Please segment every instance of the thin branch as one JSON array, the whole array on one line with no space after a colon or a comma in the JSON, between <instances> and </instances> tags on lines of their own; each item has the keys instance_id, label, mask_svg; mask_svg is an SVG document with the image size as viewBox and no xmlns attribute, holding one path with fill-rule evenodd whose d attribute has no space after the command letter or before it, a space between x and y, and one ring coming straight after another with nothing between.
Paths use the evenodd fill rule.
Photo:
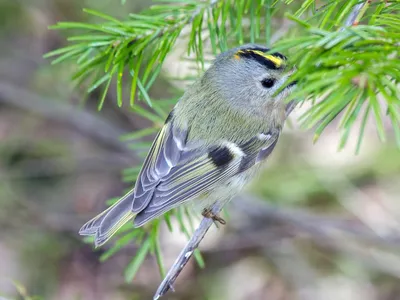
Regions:
<instances>
[{"instance_id":1,"label":"thin branch","mask_svg":"<svg viewBox=\"0 0 400 300\"><path fill-rule=\"evenodd\" d=\"M170 269L154 295L153 300L157 300L158 299L171 289L174 292L173 285L178 276L190 259L194 252L198 247L200 243L209 229L213 223L213 220L210 218L204 217L198 227L185 247L181 252L176 260ZM215 203L211 209L212 213L217 214L221 212L222 206L220 203Z\"/></svg>"},{"instance_id":2,"label":"thin branch","mask_svg":"<svg viewBox=\"0 0 400 300\"><path fill-rule=\"evenodd\" d=\"M356 5L355 5L352 11L346 20L343 27L340 29L343 30L347 27L353 26L358 18L359 20L359 15L361 11L364 6L369 4L370 0L360 3Z\"/></svg>"}]
</instances>

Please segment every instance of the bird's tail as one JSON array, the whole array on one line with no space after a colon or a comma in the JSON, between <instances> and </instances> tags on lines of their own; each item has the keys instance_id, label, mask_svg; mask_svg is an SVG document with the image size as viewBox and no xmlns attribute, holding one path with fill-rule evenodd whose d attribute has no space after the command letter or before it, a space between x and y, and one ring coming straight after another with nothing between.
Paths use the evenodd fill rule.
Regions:
<instances>
[{"instance_id":1,"label":"bird's tail","mask_svg":"<svg viewBox=\"0 0 400 300\"><path fill-rule=\"evenodd\" d=\"M94 243L97 248L107 242L123 225L133 218L136 214L132 212L132 208L133 190L132 190L114 204L104 211L83 225L79 231L79 235L94 235L95 239Z\"/></svg>"}]
</instances>

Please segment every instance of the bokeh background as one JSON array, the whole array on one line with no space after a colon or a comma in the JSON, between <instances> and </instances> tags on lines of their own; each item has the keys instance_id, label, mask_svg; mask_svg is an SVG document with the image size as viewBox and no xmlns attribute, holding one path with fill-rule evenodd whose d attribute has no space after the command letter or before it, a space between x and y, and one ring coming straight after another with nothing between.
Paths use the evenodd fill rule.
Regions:
<instances>
[{"instance_id":1,"label":"bokeh background","mask_svg":"<svg viewBox=\"0 0 400 300\"><path fill-rule=\"evenodd\" d=\"M86 95L84 88L74 86L70 79L74 66L65 64L52 66L41 55L65 44L63 33L48 30L48 26L59 21L92 21L81 10L86 6L120 18L147 7L151 1L128 1L124 6L117 0L0 0L0 299L12 299L101 300L150 299L161 280L155 258L147 257L133 282L124 282L123 272L126 265L136 253L138 247L133 243L105 262L100 262L99 258L106 248L95 250L78 236L77 231L83 223L104 208L106 200L121 195L129 185L121 180L121 171L130 166L138 166L141 162L118 137L149 125L148 121L134 114L128 105L118 109L112 89L102 111L97 113L98 94ZM317 143L313 144L313 134L300 129L296 119L306 108L298 108L294 114L265 171L250 188L230 205L228 225L220 229L212 228L201 245L207 268L201 270L192 260L178 279L175 293L168 294L164 299L189 300L302 299L385 300L400 299L400 154L393 141L389 122L387 143L378 142L373 121L369 123L361 151L357 156L354 152L358 133L354 132L346 148L338 153L339 134L334 125L329 127ZM187 65L179 61L179 53L185 50L182 43L166 62L162 75L151 91L152 99L166 99L180 96L182 84L168 78L187 74ZM185 237L176 230L171 234L163 227L161 245L165 255L165 263L169 267L185 243ZM275 40L284 33L285 21L276 20Z\"/></svg>"}]
</instances>

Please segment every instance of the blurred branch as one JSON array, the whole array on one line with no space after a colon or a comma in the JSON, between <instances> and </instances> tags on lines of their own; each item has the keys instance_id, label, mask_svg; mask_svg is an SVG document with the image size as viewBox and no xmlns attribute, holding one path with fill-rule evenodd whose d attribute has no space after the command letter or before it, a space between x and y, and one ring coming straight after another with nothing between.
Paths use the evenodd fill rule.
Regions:
<instances>
[{"instance_id":1,"label":"blurred branch","mask_svg":"<svg viewBox=\"0 0 400 300\"><path fill-rule=\"evenodd\" d=\"M95 115L83 110L79 110L72 106L53 99L47 99L9 83L0 82L0 103L4 103L11 106L37 113L51 120L69 125L80 133L89 137L98 142L118 151L131 158L135 157L134 152L119 140L119 136L126 133L126 132L111 125Z\"/></svg>"},{"instance_id":2,"label":"blurred branch","mask_svg":"<svg viewBox=\"0 0 400 300\"><path fill-rule=\"evenodd\" d=\"M378 235L365 225L355 220L351 220L342 218L336 218L322 215L322 216L317 215L301 210L280 209L274 206L268 204L264 201L249 195L245 195L246 199L242 201L234 201L232 204L234 208L242 214L249 215L253 223L257 223L257 231L253 227L251 230L255 235L259 235L258 241L261 243L265 240L262 235L268 229L260 224L265 224L265 220L293 225L294 231L292 229L292 234L299 234L299 230L305 232L315 239L326 239L331 240L335 238L342 238L344 234L351 234L353 239L357 239L372 243L388 246L400 246L400 235L392 235L383 237Z\"/></svg>"},{"instance_id":3,"label":"blurred branch","mask_svg":"<svg viewBox=\"0 0 400 300\"><path fill-rule=\"evenodd\" d=\"M320 185L333 194L335 194L340 204L359 220L358 228L350 228L342 227L346 231L353 230L355 237L378 242L378 239L389 245L398 246L400 239L400 237L392 234L395 233L399 234L398 225L398 217L394 211L385 210L374 197L363 191L360 188L353 184L351 179L344 174L336 174L335 172L331 172L328 174L323 172L312 163L308 162L309 169L312 169L314 174ZM375 205L372 207L377 214L381 213L385 211L385 224L373 222L370 215L365 213L371 205ZM354 204L358 202L358 206ZM367 229L368 234L365 233ZM360 232L356 231L360 229Z\"/></svg>"},{"instance_id":4,"label":"blurred branch","mask_svg":"<svg viewBox=\"0 0 400 300\"><path fill-rule=\"evenodd\" d=\"M80 157L72 159L70 158L52 158L23 160L25 161L18 163L18 168L14 168L7 170L3 176L0 172L0 180L9 179L7 180L23 179L47 176L53 176L73 174L77 174L85 172L96 172L105 170L109 171L113 171L113 170L119 174L122 168L126 167L130 162L128 158L119 154L109 153L103 156L97 155L92 155L85 157Z\"/></svg>"}]
</instances>

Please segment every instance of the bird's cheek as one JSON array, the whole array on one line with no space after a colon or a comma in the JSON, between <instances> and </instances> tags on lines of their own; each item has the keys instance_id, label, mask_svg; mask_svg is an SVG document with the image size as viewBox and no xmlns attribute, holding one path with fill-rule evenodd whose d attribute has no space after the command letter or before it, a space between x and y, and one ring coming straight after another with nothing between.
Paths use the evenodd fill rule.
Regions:
<instances>
[{"instance_id":1,"label":"bird's cheek","mask_svg":"<svg viewBox=\"0 0 400 300\"><path fill-rule=\"evenodd\" d=\"M266 114L270 114L274 109L274 106L273 101L269 100L268 102L267 100L263 106L263 110L262 108L263 112L265 112Z\"/></svg>"}]
</instances>

